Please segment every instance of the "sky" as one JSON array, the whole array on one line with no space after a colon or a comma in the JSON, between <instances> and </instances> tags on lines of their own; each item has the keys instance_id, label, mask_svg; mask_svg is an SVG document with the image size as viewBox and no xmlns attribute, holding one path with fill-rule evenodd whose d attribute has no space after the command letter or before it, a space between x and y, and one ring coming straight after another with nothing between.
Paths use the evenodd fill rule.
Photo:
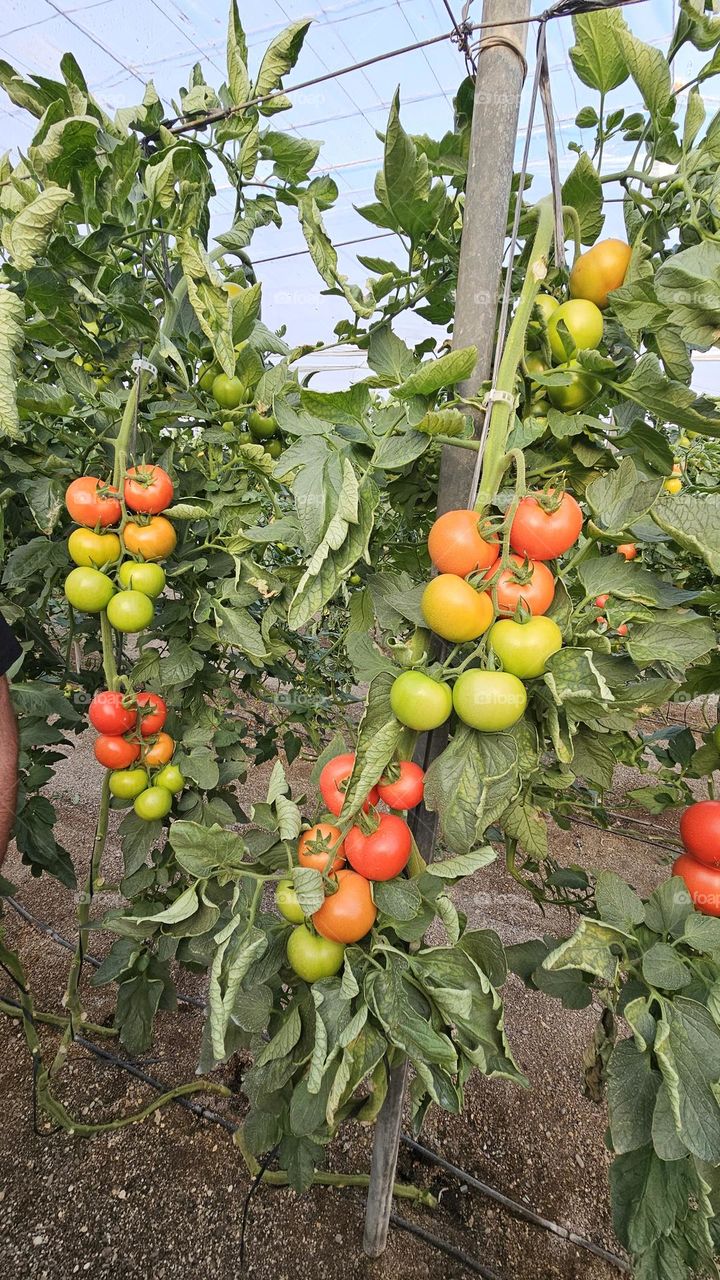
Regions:
<instances>
[{"instance_id":1,"label":"sky","mask_svg":"<svg viewBox=\"0 0 720 1280\"><path fill-rule=\"evenodd\" d=\"M67 49L75 55L96 98L108 112L139 102L149 79L168 108L196 62L201 62L207 80L217 88L225 77L226 0L2 0L0 7L0 56L21 72L59 78L59 59ZM323 142L315 173L330 173L340 189L336 205L324 217L335 245L373 235L373 229L354 209L372 200L373 179L382 162L382 145L375 132L384 127L393 93L400 88L402 122L407 131L440 137L452 124L452 96L465 73L464 60L455 45L448 40L292 94L293 110L274 117L274 125ZM256 69L267 43L290 22L307 17L313 20L298 63L285 83L300 82L450 30L450 21L442 0L338 0L323 7L319 0L264 0L262 6L240 1L240 15L247 34L251 71ZM273 328L285 325L290 343L329 340L335 323L348 314L343 300L325 297L295 217L288 211L281 229L264 227L254 238L250 252L263 285L263 320ZM567 144L581 137L573 122L579 107L598 100L571 72L567 51L574 41L569 18L549 23L548 44L561 169L564 177L576 161ZM673 28L676 0L647 0L624 10L631 28L645 40L666 49ZM0 92L0 132L3 148L16 155L30 140L33 122ZM393 257L393 239L375 238L339 249L340 271L362 285L368 272L357 262L356 253ZM360 354L342 350L323 357L323 373L315 386L345 385L363 374ZM540 123L533 130L530 158L534 199L549 189L545 131ZM234 195L219 174L213 221L215 234L230 228ZM715 390L718 370L712 359L698 362L695 381L699 390ZM518 153L523 144L533 61L534 27L529 38L530 71L521 108ZM422 321L407 315L396 325L402 337L415 341L424 334ZM629 81L610 97L627 109L641 106L637 92ZM680 52L674 69L677 82L688 78L695 63L692 49ZM622 168L631 147L620 141L606 151L606 165ZM619 205L609 205L607 233L623 235ZM480 21L481 0L473 0L469 18ZM720 99L703 94L711 112ZM539 13L546 4L533 3L532 12ZM461 0L449 0L457 14Z\"/></svg>"}]
</instances>

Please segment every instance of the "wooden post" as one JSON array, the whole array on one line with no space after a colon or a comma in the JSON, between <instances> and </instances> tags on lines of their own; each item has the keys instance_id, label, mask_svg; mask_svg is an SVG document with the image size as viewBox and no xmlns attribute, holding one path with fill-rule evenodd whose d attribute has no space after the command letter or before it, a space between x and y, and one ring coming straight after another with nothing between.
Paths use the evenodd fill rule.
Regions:
<instances>
[{"instance_id":1,"label":"wooden post","mask_svg":"<svg viewBox=\"0 0 720 1280\"><path fill-rule=\"evenodd\" d=\"M475 89L465 210L458 277L453 347L476 346L479 353L474 373L460 389L464 395L473 395L480 384L490 377L495 341L498 296L512 182L521 93L524 80L524 53L527 41L527 25L499 25L482 32ZM386 1249L408 1068L407 1061L392 1069L387 1095L376 1122L363 1245L366 1255L378 1258ZM438 513L467 506L475 459L474 451L446 447L442 457L438 494ZM530 15L530 0L484 0L481 22L491 24L522 20ZM422 856L432 862L436 839L437 819L421 807L411 814L410 825ZM421 736L414 758L426 769L445 747L448 732L442 728ZM480 435L480 423L476 420L476 435Z\"/></svg>"}]
</instances>

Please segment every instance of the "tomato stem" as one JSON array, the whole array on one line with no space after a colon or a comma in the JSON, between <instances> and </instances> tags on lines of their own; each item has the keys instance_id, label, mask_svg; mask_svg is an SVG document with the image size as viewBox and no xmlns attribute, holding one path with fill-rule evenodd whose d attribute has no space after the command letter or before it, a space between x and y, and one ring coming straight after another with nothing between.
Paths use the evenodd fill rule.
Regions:
<instances>
[{"instance_id":1,"label":"tomato stem","mask_svg":"<svg viewBox=\"0 0 720 1280\"><path fill-rule=\"evenodd\" d=\"M538 291L547 273L547 258L552 240L554 220L551 199L547 197L537 204L538 222L524 282L515 314L507 336L497 379L497 389L512 396L515 390L518 368L523 357L526 332ZM514 410L513 405L503 400L493 401L488 411L487 438L480 483L475 509L482 513L496 496L503 473L508 434ZM512 264L508 264L508 270L512 270Z\"/></svg>"}]
</instances>

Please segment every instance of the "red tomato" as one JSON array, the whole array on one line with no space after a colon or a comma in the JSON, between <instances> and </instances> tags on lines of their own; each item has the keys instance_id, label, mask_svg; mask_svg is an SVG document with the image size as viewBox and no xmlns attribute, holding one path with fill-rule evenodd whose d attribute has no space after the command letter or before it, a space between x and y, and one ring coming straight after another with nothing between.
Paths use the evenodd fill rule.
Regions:
<instances>
[{"instance_id":1,"label":"red tomato","mask_svg":"<svg viewBox=\"0 0 720 1280\"><path fill-rule=\"evenodd\" d=\"M398 761L389 765L379 783L377 789L381 800L391 808L405 810L413 808L422 803L424 792L424 772L420 766L411 761Z\"/></svg>"},{"instance_id":2,"label":"red tomato","mask_svg":"<svg viewBox=\"0 0 720 1280\"><path fill-rule=\"evenodd\" d=\"M710 866L720 866L720 801L707 799L690 805L683 813L680 819L680 834L683 845L687 852L700 861Z\"/></svg>"},{"instance_id":3,"label":"red tomato","mask_svg":"<svg viewBox=\"0 0 720 1280\"><path fill-rule=\"evenodd\" d=\"M313 924L320 935L332 941L346 943L357 942L366 935L373 926L377 913L368 880L353 871L340 869L335 878L338 887L335 893L326 897L322 906L312 917Z\"/></svg>"},{"instance_id":4,"label":"red tomato","mask_svg":"<svg viewBox=\"0 0 720 1280\"><path fill-rule=\"evenodd\" d=\"M638 552L635 544L630 543L628 544L622 544L617 546L617 553L623 556L627 560L634 560L637 556Z\"/></svg>"},{"instance_id":5,"label":"red tomato","mask_svg":"<svg viewBox=\"0 0 720 1280\"><path fill-rule=\"evenodd\" d=\"M520 603L534 616L543 615L554 601L555 579L547 566L541 561L526 560L521 555L512 555L510 559L512 564L501 573L496 586L499 613L514 614Z\"/></svg>"},{"instance_id":6,"label":"red tomato","mask_svg":"<svg viewBox=\"0 0 720 1280\"><path fill-rule=\"evenodd\" d=\"M170 735L164 732L160 732L154 742L146 747L143 762L149 768L164 766L171 760L176 745Z\"/></svg>"},{"instance_id":7,"label":"red tomato","mask_svg":"<svg viewBox=\"0 0 720 1280\"><path fill-rule=\"evenodd\" d=\"M601 609L605 607L610 597L609 594L604 594L597 597L594 602L596 606Z\"/></svg>"},{"instance_id":8,"label":"red tomato","mask_svg":"<svg viewBox=\"0 0 720 1280\"><path fill-rule=\"evenodd\" d=\"M553 559L563 554L577 541L583 526L583 513L575 498L568 492L561 494L551 491L535 495L529 495L521 500L511 527L510 542L515 551L535 560Z\"/></svg>"},{"instance_id":9,"label":"red tomato","mask_svg":"<svg viewBox=\"0 0 720 1280\"><path fill-rule=\"evenodd\" d=\"M128 769L138 758L140 754L140 743L129 741L122 736L101 734L96 740L94 746L95 757L100 764L112 770L121 770Z\"/></svg>"},{"instance_id":10,"label":"red tomato","mask_svg":"<svg viewBox=\"0 0 720 1280\"><path fill-rule=\"evenodd\" d=\"M119 523L122 514L122 510L117 489L95 477L86 476L75 479L68 487L65 497L66 507L71 517L76 523L90 527L98 526L103 527Z\"/></svg>"},{"instance_id":11,"label":"red tomato","mask_svg":"<svg viewBox=\"0 0 720 1280\"><path fill-rule=\"evenodd\" d=\"M464 578L473 571L489 568L498 558L498 540L492 533L487 540L482 535L479 528L480 516L475 510L454 510L445 513L436 520L430 531L428 539L428 549L432 562L441 573L452 573Z\"/></svg>"},{"instance_id":12,"label":"red tomato","mask_svg":"<svg viewBox=\"0 0 720 1280\"><path fill-rule=\"evenodd\" d=\"M165 701L158 694L147 692L137 694L137 705L141 709L140 722L140 730L143 737L153 736L161 731L164 727L167 715L167 707Z\"/></svg>"},{"instance_id":13,"label":"red tomato","mask_svg":"<svg viewBox=\"0 0 720 1280\"><path fill-rule=\"evenodd\" d=\"M101 690L93 697L89 709L89 721L100 734L121 735L134 727L137 716L136 709L124 706L124 696L120 691Z\"/></svg>"},{"instance_id":14,"label":"red tomato","mask_svg":"<svg viewBox=\"0 0 720 1280\"><path fill-rule=\"evenodd\" d=\"M618 626L617 630L617 634L622 637L627 636L629 628L627 624L623 623Z\"/></svg>"},{"instance_id":15,"label":"red tomato","mask_svg":"<svg viewBox=\"0 0 720 1280\"><path fill-rule=\"evenodd\" d=\"M345 753L337 756L330 760L324 767L320 775L319 784L322 797L328 811L336 816L340 816L343 805L348 781L352 773L355 761L355 753ZM366 812L370 806L377 803L378 795L377 788L373 787L363 806Z\"/></svg>"},{"instance_id":16,"label":"red tomato","mask_svg":"<svg viewBox=\"0 0 720 1280\"><path fill-rule=\"evenodd\" d=\"M407 864L412 850L412 836L407 823L396 814L380 814L377 829L365 835L359 826L352 827L345 838L345 850L347 858L354 870L369 880L383 881L388 880L399 874Z\"/></svg>"},{"instance_id":17,"label":"red tomato","mask_svg":"<svg viewBox=\"0 0 720 1280\"><path fill-rule=\"evenodd\" d=\"M128 509L135 512L141 512L153 515L160 513L169 506L173 498L174 488L167 471L154 464L128 468L124 486L125 503Z\"/></svg>"},{"instance_id":18,"label":"red tomato","mask_svg":"<svg viewBox=\"0 0 720 1280\"><path fill-rule=\"evenodd\" d=\"M329 874L340 869L345 863L341 828L328 823L318 823L301 834L298 842L297 853L299 864ZM328 865L330 857L334 850L332 865Z\"/></svg>"},{"instance_id":19,"label":"red tomato","mask_svg":"<svg viewBox=\"0 0 720 1280\"><path fill-rule=\"evenodd\" d=\"M676 859L672 869L672 874L683 879L696 908L702 913L714 916L720 916L720 870L699 861L687 852Z\"/></svg>"}]
</instances>

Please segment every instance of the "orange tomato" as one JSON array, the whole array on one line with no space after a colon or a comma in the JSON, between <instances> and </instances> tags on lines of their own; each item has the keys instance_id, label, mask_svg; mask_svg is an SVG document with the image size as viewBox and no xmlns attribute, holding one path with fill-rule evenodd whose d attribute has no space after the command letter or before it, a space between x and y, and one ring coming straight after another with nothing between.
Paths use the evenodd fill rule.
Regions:
<instances>
[{"instance_id":1,"label":"orange tomato","mask_svg":"<svg viewBox=\"0 0 720 1280\"><path fill-rule=\"evenodd\" d=\"M335 876L338 887L335 893L326 897L322 906L312 917L314 926L320 935L332 941L346 943L357 942L367 934L374 924L377 913L377 909L373 900L369 882L355 871L339 870Z\"/></svg>"},{"instance_id":2,"label":"orange tomato","mask_svg":"<svg viewBox=\"0 0 720 1280\"><path fill-rule=\"evenodd\" d=\"M307 831L303 832L299 839L297 849L298 862L302 866L309 867L329 874L340 869L345 863L342 835L341 829L331 823L317 823ZM333 866L328 866L329 857L334 850Z\"/></svg>"},{"instance_id":3,"label":"orange tomato","mask_svg":"<svg viewBox=\"0 0 720 1280\"><path fill-rule=\"evenodd\" d=\"M432 526L428 539L428 549L432 562L441 573L452 573L464 578L473 571L489 568L498 558L498 542L494 535L484 538L479 528L480 517L475 510L452 510L439 517Z\"/></svg>"},{"instance_id":4,"label":"orange tomato","mask_svg":"<svg viewBox=\"0 0 720 1280\"><path fill-rule=\"evenodd\" d=\"M440 574L429 582L424 590L421 601L421 608L425 622L436 634L453 643L462 643L478 638L490 625L493 619L492 601L487 593L478 591L466 580L454 574Z\"/></svg>"},{"instance_id":5,"label":"orange tomato","mask_svg":"<svg viewBox=\"0 0 720 1280\"><path fill-rule=\"evenodd\" d=\"M569 286L571 297L590 301L600 308L605 308L609 301L608 294L621 286L624 282L631 256L631 248L627 243L616 239L608 239L598 243L577 259L570 273Z\"/></svg>"},{"instance_id":6,"label":"orange tomato","mask_svg":"<svg viewBox=\"0 0 720 1280\"><path fill-rule=\"evenodd\" d=\"M144 762L148 767L154 768L163 766L169 762L174 752L175 744L171 736L164 731L159 733L154 741L145 749Z\"/></svg>"},{"instance_id":7,"label":"orange tomato","mask_svg":"<svg viewBox=\"0 0 720 1280\"><path fill-rule=\"evenodd\" d=\"M543 615L549 608L554 598L555 580L550 570L543 561L528 560L522 556L515 554L510 557L511 565L501 572L496 586L498 609L502 614L514 614L520 603L534 616ZM486 576L493 575L491 570Z\"/></svg>"},{"instance_id":8,"label":"orange tomato","mask_svg":"<svg viewBox=\"0 0 720 1280\"><path fill-rule=\"evenodd\" d=\"M161 560L173 553L177 542L177 536L171 522L164 516L154 515L145 523L128 522L123 531L123 535L126 549L132 554L141 556L145 560Z\"/></svg>"}]
</instances>

